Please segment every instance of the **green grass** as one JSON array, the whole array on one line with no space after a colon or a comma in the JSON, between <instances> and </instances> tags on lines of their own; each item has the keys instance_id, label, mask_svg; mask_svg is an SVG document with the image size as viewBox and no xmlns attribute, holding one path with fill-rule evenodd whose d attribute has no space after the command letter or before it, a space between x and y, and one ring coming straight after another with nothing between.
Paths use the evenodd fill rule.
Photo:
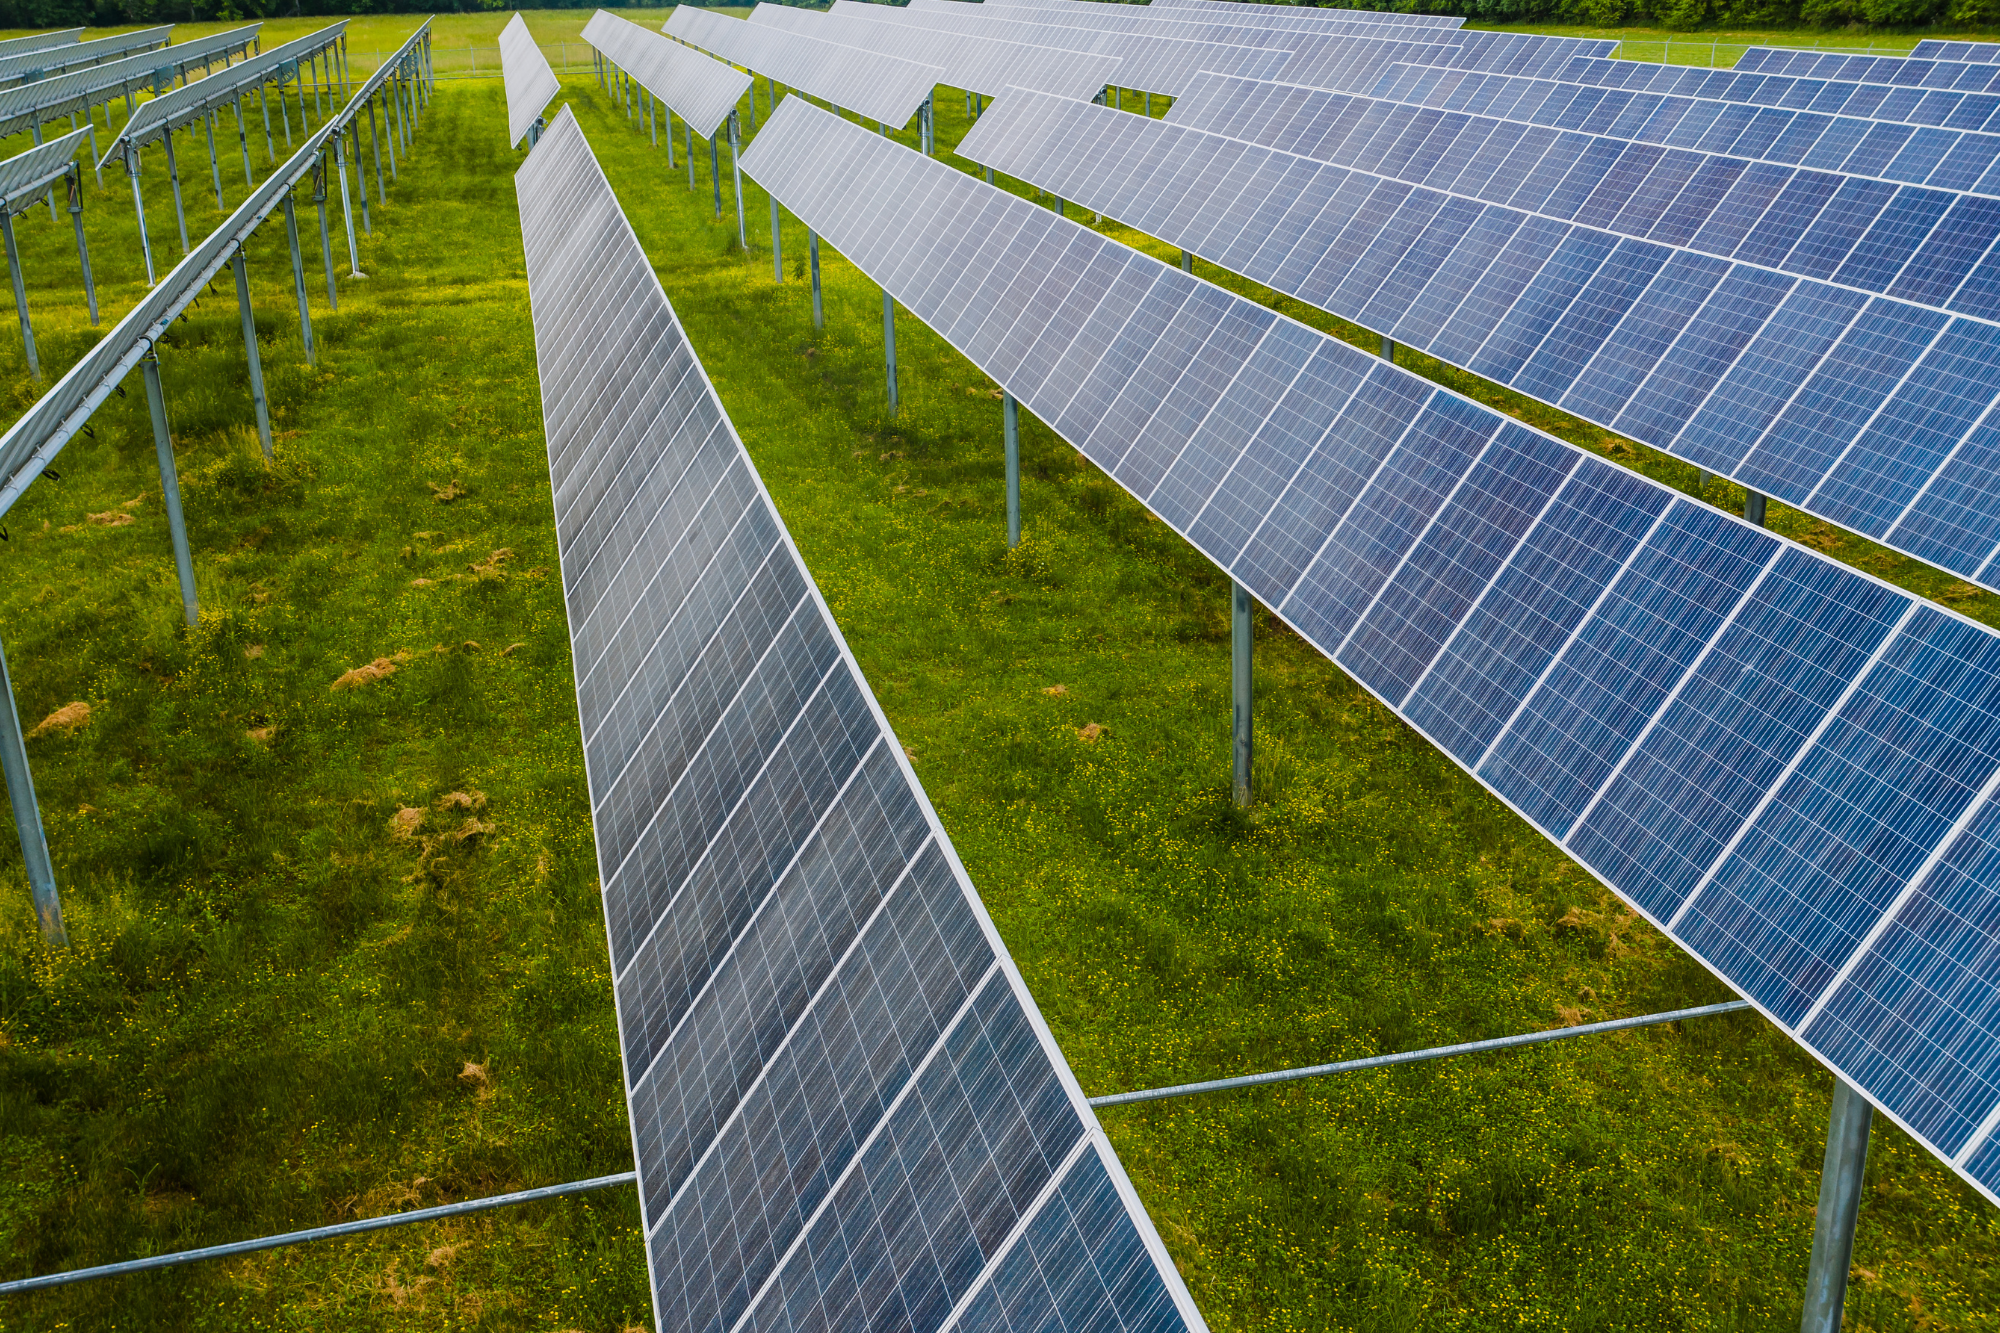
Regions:
<instances>
[{"instance_id":1,"label":"green grass","mask_svg":"<svg viewBox=\"0 0 2000 1333\"><path fill-rule=\"evenodd\" d=\"M497 82L446 83L337 316L315 304L323 366L302 367L277 233L252 248L281 439L274 469L255 457L233 303L220 287L163 350L206 614L181 630L140 395L115 400L9 517L0 618L24 715L89 701L88 727L30 743L77 947L42 951L16 870L0 940L0 1270L10 1277L627 1168L629 1156L549 515L533 351ZM903 415L885 419L878 288L826 250L827 330L811 328L798 225L786 220L786 284L772 283L764 196L746 181L751 253L675 171L581 79L567 93L831 606L1086 1090L1096 1093L1486 1036L1724 998L1723 989L1302 642L1260 617L1258 806L1246 818L1227 804L1227 580L1040 425L1024 419L1026 542L1004 547L996 387L907 316L900 322ZM1761 1019L1736 1016L1529 1051L1109 1112L1105 1123L1213 1327L1220 1329L1796 1328L1830 1080ZM647 1321L644 1260L628 1192L0 1302L9 1328L614 1329ZM1854 1326L1887 1331L2000 1326L2000 1219L1906 1136L1877 1132L1849 1310ZM66 365L88 342L47 221L24 230L50 362ZM1994 599L1786 511L1775 524L1996 624ZM1413 365L1676 485L1693 470L1422 360ZM329 689L347 668L408 652L394 676L350 692ZM440 798L482 792L479 837ZM0 334L0 370L25 404L18 354ZM951 94L938 99L946 146L965 128ZM1342 336L1360 332L1275 298L1270 303ZM391 832L403 808L426 812L418 841ZM91 203L104 228L125 225L114 195Z\"/></svg>"}]
</instances>

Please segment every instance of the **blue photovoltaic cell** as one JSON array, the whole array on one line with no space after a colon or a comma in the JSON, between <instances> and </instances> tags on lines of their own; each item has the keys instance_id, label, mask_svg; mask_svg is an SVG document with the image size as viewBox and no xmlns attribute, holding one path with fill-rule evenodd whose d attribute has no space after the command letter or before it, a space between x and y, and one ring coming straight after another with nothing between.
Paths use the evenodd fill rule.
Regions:
<instances>
[{"instance_id":1,"label":"blue photovoltaic cell","mask_svg":"<svg viewBox=\"0 0 2000 1333\"><path fill-rule=\"evenodd\" d=\"M746 157L745 169L816 231L1175 526L1308 639L1558 841L1565 841L1616 890L1794 1032L1877 948L1915 949L1886 928L1934 866L1978 863L1951 848L1968 813L2000 784L2000 635L1522 425L807 104L786 102ZM1930 1115L1907 1088L1915 1070L1942 1088L1952 1060L1973 1061L1974 1074L1951 1085L1976 1125L2000 1120L1991 1103L1993 1017L1956 999L1956 1026L1928 1010L1869 1016L1865 1047L1835 1067L1892 1114ZM1943 963L1921 965L1956 997L1974 994L1940 969L1987 958L1991 939L1967 917L1924 925ZM1975 1170L1981 1139L1966 1138L1967 1177L1990 1190Z\"/></svg>"},{"instance_id":2,"label":"blue photovoltaic cell","mask_svg":"<svg viewBox=\"0 0 2000 1333\"><path fill-rule=\"evenodd\" d=\"M985 1292L1015 1301L1023 1263L1081 1252L1098 1258L1095 1286L1062 1274L1054 1296L1066 1319L1104 1333L1199 1333L1201 1321L948 846L569 111L563 111L517 176L561 556L632 1132L658 1327L680 1333L877 1326L936 1333Z\"/></svg>"},{"instance_id":3,"label":"blue photovoltaic cell","mask_svg":"<svg viewBox=\"0 0 2000 1333\"><path fill-rule=\"evenodd\" d=\"M1989 800L1832 996L1805 1034L1814 1045L1843 1066L1869 1069L1875 1087L1898 1115L1948 1152L1957 1152L2000 1098L2000 899L2000 803ZM1900 1036L1905 1029L1926 1034L1930 1042L1913 1042Z\"/></svg>"},{"instance_id":4,"label":"blue photovoltaic cell","mask_svg":"<svg viewBox=\"0 0 2000 1333\"><path fill-rule=\"evenodd\" d=\"M1978 582L2000 542L2000 491L1973 430L2000 393L1989 362L1999 326L1817 280L1803 281L1712 255L1676 249L1370 174L1355 166L1456 153L1403 152L1410 143L1450 141L1464 126L1428 111L1238 80L1212 80L1214 106L1258 99L1282 109L1254 132L1286 140L1302 120L1347 125L1317 138L1319 153L1337 135L1348 144L1320 163L1209 133L1023 93L994 108L960 151L1422 350L1554 404ZM1875 286L1890 286L1892 250L1915 263L1914 217L1937 217L1943 195L1830 176L1786 178L1778 168L1755 166L1701 207L1712 212L1696 243L1847 278L1873 264ZM1528 171L1514 149L1467 149L1466 176L1510 182L1491 196L1554 198L1581 172L1589 141L1578 136L1559 169ZM1556 130L1540 130L1531 159L1556 153ZM1601 215L1627 216L1631 191L1606 201ZM1122 440L1139 424L1119 418L1106 428ZM1665 158L1654 151L1632 174L1655 171ZM1574 190L1587 203L1605 192Z\"/></svg>"},{"instance_id":5,"label":"blue photovoltaic cell","mask_svg":"<svg viewBox=\"0 0 2000 1333\"><path fill-rule=\"evenodd\" d=\"M1990 633L1923 606L1863 681L1703 888L1687 903L1678 931L1691 947L1784 1021L1796 1023L2000 763L2000 645Z\"/></svg>"}]
</instances>

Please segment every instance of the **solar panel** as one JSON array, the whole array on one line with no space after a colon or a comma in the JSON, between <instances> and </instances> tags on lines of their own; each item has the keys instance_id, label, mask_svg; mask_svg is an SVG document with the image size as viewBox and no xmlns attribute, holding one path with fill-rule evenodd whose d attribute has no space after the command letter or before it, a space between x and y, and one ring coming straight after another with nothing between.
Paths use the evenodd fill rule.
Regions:
<instances>
[{"instance_id":1,"label":"solar panel","mask_svg":"<svg viewBox=\"0 0 2000 1333\"><path fill-rule=\"evenodd\" d=\"M91 131L85 128L76 130L0 162L0 206L17 215L39 199L48 186L67 175L76 155Z\"/></svg>"},{"instance_id":2,"label":"solar panel","mask_svg":"<svg viewBox=\"0 0 2000 1333\"><path fill-rule=\"evenodd\" d=\"M541 378L556 521L657 1327L662 1331L868 1328L1168 1333L1205 1326L969 882L567 107L516 176Z\"/></svg>"},{"instance_id":3,"label":"solar panel","mask_svg":"<svg viewBox=\"0 0 2000 1333\"><path fill-rule=\"evenodd\" d=\"M1185 11L1203 14L1227 15L1233 20L1254 22L1274 27L1305 29L1332 20L1348 20L1359 18L1414 27L1458 28L1466 21L1462 17L1381 10L1348 10L1302 4L1260 3L1240 3L1233 0L1152 0L1151 6L1167 11Z\"/></svg>"},{"instance_id":4,"label":"solar panel","mask_svg":"<svg viewBox=\"0 0 2000 1333\"><path fill-rule=\"evenodd\" d=\"M1389 36L1350 36L1327 40L1300 52L1284 73L1286 83L1364 93L1376 84L1384 69L1402 63L1553 78L1577 57L1608 54L1614 42L1501 32L1412 29Z\"/></svg>"},{"instance_id":5,"label":"solar panel","mask_svg":"<svg viewBox=\"0 0 2000 1333\"><path fill-rule=\"evenodd\" d=\"M1795 49L1750 47L1739 59L1734 69L1744 72L1911 86L1958 87L1961 79L1983 86L1992 71L1959 61L1865 55Z\"/></svg>"},{"instance_id":6,"label":"solar panel","mask_svg":"<svg viewBox=\"0 0 2000 1333\"><path fill-rule=\"evenodd\" d=\"M173 24L58 47L0 56L0 85L11 86L23 82L35 82L74 69L99 65L140 52L149 51L168 46Z\"/></svg>"},{"instance_id":7,"label":"solar panel","mask_svg":"<svg viewBox=\"0 0 2000 1333\"><path fill-rule=\"evenodd\" d=\"M713 138L751 84L750 76L726 63L603 10L598 10L583 30L582 37L671 109L701 138Z\"/></svg>"},{"instance_id":8,"label":"solar panel","mask_svg":"<svg viewBox=\"0 0 2000 1333\"><path fill-rule=\"evenodd\" d=\"M879 5L869 0L833 0L832 15L892 22L938 31L1114 57L1119 60L1118 80L1122 86L1149 92L1177 95L1197 73L1210 70L1262 77L1273 77L1293 60L1293 51L1186 40L1143 32L1120 32L991 17L979 12L945 13ZM971 8L960 2L960 11Z\"/></svg>"},{"instance_id":9,"label":"solar panel","mask_svg":"<svg viewBox=\"0 0 2000 1333\"><path fill-rule=\"evenodd\" d=\"M1560 198L1563 172L1546 172L1502 146L1475 171L1461 160L1453 193L1383 175L1383 152L1359 162L1327 134L1314 149L1337 164L1059 99L1030 97L988 113L957 151L1204 256L1229 269L1987 586L2000 585L2000 486L1992 433L2000 428L2000 325L1719 258L1613 230L1634 213L1664 214L1667 200L1704 193L1692 169L1646 200L1642 182L1604 171L1560 209L1508 206L1530 189ZM1307 125L1366 120L1350 108L1304 102Z\"/></svg>"},{"instance_id":10,"label":"solar panel","mask_svg":"<svg viewBox=\"0 0 2000 1333\"><path fill-rule=\"evenodd\" d=\"M516 12L500 33L499 45L508 113L509 145L514 148L535 128L549 102L560 92L561 85L520 14Z\"/></svg>"},{"instance_id":11,"label":"solar panel","mask_svg":"<svg viewBox=\"0 0 2000 1333\"><path fill-rule=\"evenodd\" d=\"M859 46L943 69L947 85L995 97L1014 86L1086 98L1120 79L1121 61L1112 57L921 29L896 23L841 16L761 2L752 11L749 22L763 24L842 44Z\"/></svg>"},{"instance_id":12,"label":"solar panel","mask_svg":"<svg viewBox=\"0 0 2000 1333\"><path fill-rule=\"evenodd\" d=\"M747 153L743 168L857 266L1356 679L1998 1203L2000 1196L2000 893L2000 634L1603 460L793 98L786 101Z\"/></svg>"},{"instance_id":13,"label":"solar panel","mask_svg":"<svg viewBox=\"0 0 2000 1333\"><path fill-rule=\"evenodd\" d=\"M160 68L173 67L179 72L213 59L246 51L257 42L261 24L253 24L166 48L156 53L145 54L0 91L0 137L12 135L49 121L86 111L137 91L153 87Z\"/></svg>"},{"instance_id":14,"label":"solar panel","mask_svg":"<svg viewBox=\"0 0 2000 1333\"><path fill-rule=\"evenodd\" d=\"M85 29L80 27L14 38L0 41L0 56L10 56L23 52L42 50L78 43Z\"/></svg>"},{"instance_id":15,"label":"solar panel","mask_svg":"<svg viewBox=\"0 0 2000 1333\"><path fill-rule=\"evenodd\" d=\"M2000 44L1929 39L1919 42L1910 54L1913 58L1985 64L2000 62Z\"/></svg>"},{"instance_id":16,"label":"solar panel","mask_svg":"<svg viewBox=\"0 0 2000 1333\"><path fill-rule=\"evenodd\" d=\"M1272 45L1281 40L1305 38L1313 34L1329 36L1350 35L1366 36L1410 31L1410 26L1383 21L1383 16L1348 13L1322 21L1309 30L1280 28L1235 22L1227 16L1210 16L1194 11L1156 8L1149 5L1112 4L1099 0L1077 0L1073 3L1031 3L1021 0L911 0L907 8L949 13L971 12L1041 23L1056 23L1130 31L1149 31L1167 36L1185 36L1214 31L1253 35L1257 40L1230 37L1198 36L1195 40L1220 40L1249 45Z\"/></svg>"},{"instance_id":17,"label":"solar panel","mask_svg":"<svg viewBox=\"0 0 2000 1333\"><path fill-rule=\"evenodd\" d=\"M1608 89L1551 80L1398 65L1387 68L1370 96L1453 112L1466 112L1584 134L1843 173L1947 190L2000 195L2000 134L1950 128L1881 123L1876 120L1655 93Z\"/></svg>"},{"instance_id":18,"label":"solar panel","mask_svg":"<svg viewBox=\"0 0 2000 1333\"><path fill-rule=\"evenodd\" d=\"M841 45L768 25L751 24L692 5L677 5L665 26L665 32L728 61L886 125L904 127L944 79L943 69L856 47Z\"/></svg>"},{"instance_id":19,"label":"solar panel","mask_svg":"<svg viewBox=\"0 0 2000 1333\"><path fill-rule=\"evenodd\" d=\"M314 57L339 43L344 37L347 20L343 20L172 90L143 103L120 130L100 159L99 167L123 158L127 146L141 148L184 126L202 120L212 109L232 104L240 97L268 82L282 84L295 75L298 62Z\"/></svg>"},{"instance_id":20,"label":"solar panel","mask_svg":"<svg viewBox=\"0 0 2000 1333\"><path fill-rule=\"evenodd\" d=\"M1985 94L2000 83L2000 68L1966 65L1931 65L1934 72L1913 83L1797 76L1786 74L1649 65L1631 61L1578 58L1554 76L1565 81L1639 93L1653 92L1783 108L1826 115L1843 115L1959 130L1990 130L2000 127L1994 116L2000 100Z\"/></svg>"}]
</instances>

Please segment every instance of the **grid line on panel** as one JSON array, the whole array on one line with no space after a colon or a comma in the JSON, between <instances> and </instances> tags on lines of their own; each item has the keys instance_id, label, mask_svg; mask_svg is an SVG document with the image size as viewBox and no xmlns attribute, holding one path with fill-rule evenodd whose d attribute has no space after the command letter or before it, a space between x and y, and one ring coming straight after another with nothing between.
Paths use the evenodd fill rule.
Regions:
<instances>
[{"instance_id":1,"label":"grid line on panel","mask_svg":"<svg viewBox=\"0 0 2000 1333\"><path fill-rule=\"evenodd\" d=\"M1078 1139L1029 1205L1023 1209L1010 1231L988 1260L977 1278L953 1307L939 1329L939 1333L954 1333L968 1310L989 1285L994 1276L1026 1234L1029 1228L1068 1178L1083 1155L1095 1148L1095 1135L1087 1134Z\"/></svg>"},{"instance_id":2,"label":"grid line on panel","mask_svg":"<svg viewBox=\"0 0 2000 1333\"><path fill-rule=\"evenodd\" d=\"M1871 655L1812 731L1709 866L1701 878L1665 924L1669 932L1676 929L1694 903L1710 885L1721 868L1727 862L1792 775L1814 750L1821 738L1898 640L1924 603L1913 598Z\"/></svg>"},{"instance_id":3,"label":"grid line on panel","mask_svg":"<svg viewBox=\"0 0 2000 1333\"><path fill-rule=\"evenodd\" d=\"M821 1219L850 1207L857 1172L889 1171L914 1212L882 1219L868 1244L894 1267L887 1298L925 1333L965 1298L1051 1165L1099 1131L982 911L688 344L571 113L563 111L516 174L573 648L629 1110L656 1310L692 1329L715 1317L741 1328L766 1314L717 1284L737 1281L841 1306L853 1274L780 1260L820 1241ZM1143 1273L1093 1297L1088 1316L1105 1333L1200 1333L1200 1318L1154 1236ZM1152 1229L1129 1190L1117 1212L1051 1214L1069 1244L1126 1252ZM1012 1158L1022 1144L1044 1155L1028 1175ZM912 1264L909 1245L958 1245ZM921 214L931 229L956 225L947 209ZM1022 1192L994 1202L995 1181Z\"/></svg>"}]
</instances>

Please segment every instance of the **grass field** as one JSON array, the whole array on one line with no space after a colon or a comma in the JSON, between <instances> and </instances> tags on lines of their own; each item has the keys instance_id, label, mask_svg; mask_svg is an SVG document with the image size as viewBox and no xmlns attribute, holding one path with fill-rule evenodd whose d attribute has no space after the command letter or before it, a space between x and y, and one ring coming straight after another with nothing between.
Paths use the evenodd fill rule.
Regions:
<instances>
[{"instance_id":1,"label":"grass field","mask_svg":"<svg viewBox=\"0 0 2000 1333\"><path fill-rule=\"evenodd\" d=\"M257 459L233 300L221 285L162 349L205 611L197 630L181 629L141 394L114 400L6 520L0 625L26 720L86 701L89 723L29 745L76 947L41 949L10 845L12 909L0 914L0 1273L12 1277L629 1168L629 1153L550 521L533 352L498 81L446 81L335 316L315 284L321 367L304 367L277 229L251 251L279 439L276 467ZM685 180L581 78L570 99L815 575L1086 1091L1104 1092L1534 1029L1725 998L1717 984L1304 644L1264 622L1258 652L1258 805L1246 818L1227 804L1227 581L1046 430L1024 419L1026 541L1005 549L996 388L910 318L902 320L903 415L884 419L878 289L827 250L828 329L814 334L789 218L785 285L773 284L763 194L745 182L751 253ZM1797 1326L1830 1079L1771 1027L1742 1015L1529 1051L1111 1112L1105 1123L1211 1324L1218 1329L1779 1329ZM0 1328L617 1329L649 1322L636 1208L623 1192L0 1302ZM2000 1327L2000 1216L1921 1149L1879 1128L1857 1245L1850 1327L1897 1331ZM45 360L64 367L89 344L62 233L31 212L22 229ZM1773 524L1997 625L1995 599L1785 510ZM1427 362L1417 367L1676 485L1694 471ZM141 293L128 207L114 190L89 201L109 318ZM32 400L16 344L0 333L10 412ZM392 676L335 692L344 671L386 657ZM1345 337L1359 331L1275 298L1269 303ZM941 94L940 141L965 128ZM191 227L220 217L193 189Z\"/></svg>"}]
</instances>

